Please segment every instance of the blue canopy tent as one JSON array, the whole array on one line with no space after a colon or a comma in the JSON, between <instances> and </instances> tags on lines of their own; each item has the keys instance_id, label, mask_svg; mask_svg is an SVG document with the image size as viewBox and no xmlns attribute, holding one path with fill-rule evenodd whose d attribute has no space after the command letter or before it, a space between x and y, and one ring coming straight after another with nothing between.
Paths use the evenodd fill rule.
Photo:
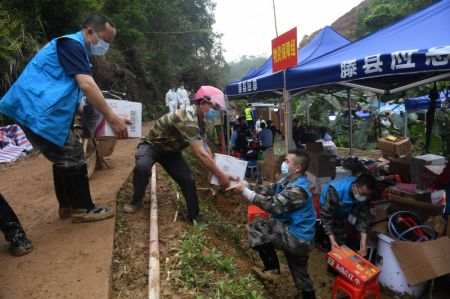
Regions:
<instances>
[{"instance_id":1,"label":"blue canopy tent","mask_svg":"<svg viewBox=\"0 0 450 299\"><path fill-rule=\"evenodd\" d=\"M382 94L391 94L402 91L421 85L450 77L450 34L448 30L448 21L450 17L450 0L442 0L378 31L312 61L286 70L287 90L298 94L305 93L313 89L332 90L346 88L348 99L348 109L351 110L351 88L356 88ZM352 131L351 121L349 117L350 139L350 156L352 152Z\"/></svg>"},{"instance_id":2,"label":"blue canopy tent","mask_svg":"<svg viewBox=\"0 0 450 299\"><path fill-rule=\"evenodd\" d=\"M314 60L289 69L286 73L287 87L288 91L318 87L335 84L367 90L382 94L390 94L401 91L420 85L450 77L450 33L448 23L450 16L450 0L442 0L378 31Z\"/></svg>"},{"instance_id":3,"label":"blue canopy tent","mask_svg":"<svg viewBox=\"0 0 450 299\"><path fill-rule=\"evenodd\" d=\"M281 91L284 86L283 71L272 73L272 57L269 57L258 69L253 72L250 71L239 81L228 84L225 89L225 93L229 97L242 97L251 95L257 93L272 91ZM304 64L345 45L350 43L350 41L335 31L330 26L325 26L314 39L302 48L298 50L298 65Z\"/></svg>"},{"instance_id":4,"label":"blue canopy tent","mask_svg":"<svg viewBox=\"0 0 450 299\"><path fill-rule=\"evenodd\" d=\"M414 98L409 98L405 99L405 105L406 109L408 112L412 112L420 110L428 110L430 102L428 95L426 96L422 96ZM439 99L437 99L436 104L436 108L441 108L441 105L442 101L446 100L446 95L444 91L439 92Z\"/></svg>"}]
</instances>

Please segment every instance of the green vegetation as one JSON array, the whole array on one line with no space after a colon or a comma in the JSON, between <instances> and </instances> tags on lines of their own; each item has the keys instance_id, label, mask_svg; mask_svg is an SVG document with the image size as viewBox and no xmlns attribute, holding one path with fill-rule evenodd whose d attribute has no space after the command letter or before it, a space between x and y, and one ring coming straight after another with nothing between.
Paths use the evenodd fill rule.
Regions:
<instances>
[{"instance_id":1,"label":"green vegetation","mask_svg":"<svg viewBox=\"0 0 450 299\"><path fill-rule=\"evenodd\" d=\"M108 15L116 26L118 34L105 59L94 59L94 77L102 89L114 88L127 92L130 99L140 101L144 104L144 116L149 119L159 116L164 108L164 96L170 85L184 82L186 88L195 90L201 85L212 85L223 87L226 82L224 74L227 70L227 65L223 57L220 36L212 30L215 5L212 0L175 0L171 1L157 0L45 0L26 1L22 0L0 0L0 96L4 94L36 51L51 39L80 29L83 21L88 15L99 12ZM125 69L126 77L119 82L113 76L117 68Z\"/></svg>"},{"instance_id":2,"label":"green vegetation","mask_svg":"<svg viewBox=\"0 0 450 299\"><path fill-rule=\"evenodd\" d=\"M377 30L419 10L437 1L435 0L369 0L369 6L362 6L357 12L357 23L356 30L352 38L356 39L373 32L377 31Z\"/></svg>"},{"instance_id":3,"label":"green vegetation","mask_svg":"<svg viewBox=\"0 0 450 299\"><path fill-rule=\"evenodd\" d=\"M263 287L253 276L249 275L244 277L236 276L237 271L235 263L233 258L225 256L220 252L206 240L204 233L205 227L194 225L193 230L182 235L180 244L175 250L179 263L180 272L177 281L178 288L186 288L196 293L195 298L263 298Z\"/></svg>"},{"instance_id":4,"label":"green vegetation","mask_svg":"<svg viewBox=\"0 0 450 299\"><path fill-rule=\"evenodd\" d=\"M227 82L234 82L239 80L245 76L251 69L256 69L264 63L267 58L259 56L249 56L243 55L238 61L229 62L229 71L227 79Z\"/></svg>"}]
</instances>

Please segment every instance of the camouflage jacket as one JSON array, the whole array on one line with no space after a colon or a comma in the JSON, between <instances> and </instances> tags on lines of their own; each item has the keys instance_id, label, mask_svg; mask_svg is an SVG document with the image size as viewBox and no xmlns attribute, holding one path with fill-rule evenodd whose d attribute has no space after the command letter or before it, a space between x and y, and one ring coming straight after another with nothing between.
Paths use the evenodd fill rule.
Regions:
<instances>
[{"instance_id":1,"label":"camouflage jacket","mask_svg":"<svg viewBox=\"0 0 450 299\"><path fill-rule=\"evenodd\" d=\"M280 214L289 211L295 210L307 204L308 200L308 195L306 191L296 186L287 186L289 183L287 179L284 179L278 182L282 187L282 191L276 194L276 189L277 183L272 183L266 187L258 184L249 183L248 188L256 193L252 203L256 205L265 211L274 215Z\"/></svg>"},{"instance_id":2,"label":"camouflage jacket","mask_svg":"<svg viewBox=\"0 0 450 299\"><path fill-rule=\"evenodd\" d=\"M341 231L341 228L337 229L336 225L339 225L336 221L335 216L336 212L343 206L343 202L339 200L337 191L331 186L330 186L326 195L325 202L320 210L320 218L326 235L336 235L337 231ZM353 211L353 213L356 217L356 222L354 226L357 231L362 232L367 232L369 227L370 214L368 201L367 201L359 207L356 211ZM341 226L344 224L340 221Z\"/></svg>"},{"instance_id":3,"label":"camouflage jacket","mask_svg":"<svg viewBox=\"0 0 450 299\"><path fill-rule=\"evenodd\" d=\"M150 143L160 152L169 153L181 152L185 148L191 144L197 142L204 142L203 134L204 130L204 124L201 124L197 113L197 107L194 105L184 109L178 109L172 113L168 113L161 117L143 138L143 141Z\"/></svg>"}]
</instances>

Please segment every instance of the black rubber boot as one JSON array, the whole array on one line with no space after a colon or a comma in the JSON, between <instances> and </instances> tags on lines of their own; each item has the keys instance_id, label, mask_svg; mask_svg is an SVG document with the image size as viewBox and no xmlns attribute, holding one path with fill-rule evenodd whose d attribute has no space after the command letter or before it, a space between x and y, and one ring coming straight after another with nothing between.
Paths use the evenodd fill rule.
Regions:
<instances>
[{"instance_id":1,"label":"black rubber boot","mask_svg":"<svg viewBox=\"0 0 450 299\"><path fill-rule=\"evenodd\" d=\"M91 197L87 172L87 167L85 163L84 165L68 168L65 169L65 175L64 182L66 194L72 206L71 215L73 223L89 222L105 220L114 216L113 210L106 208L96 207L93 202Z\"/></svg>"},{"instance_id":2,"label":"black rubber boot","mask_svg":"<svg viewBox=\"0 0 450 299\"><path fill-rule=\"evenodd\" d=\"M87 168L86 164L82 164L84 165L67 168L64 169L64 181L65 193L73 209L83 209L90 210L94 208L95 206L92 201L89 185L89 181L87 173Z\"/></svg>"},{"instance_id":3,"label":"black rubber boot","mask_svg":"<svg viewBox=\"0 0 450 299\"><path fill-rule=\"evenodd\" d=\"M31 241L27 237L19 222L12 222L7 225L5 235L6 239L10 244L10 251L12 255L17 256L21 256L27 254L33 250L33 246Z\"/></svg>"},{"instance_id":4,"label":"black rubber boot","mask_svg":"<svg viewBox=\"0 0 450 299\"><path fill-rule=\"evenodd\" d=\"M315 291L302 291L302 295L303 299L316 299Z\"/></svg>"},{"instance_id":5,"label":"black rubber boot","mask_svg":"<svg viewBox=\"0 0 450 299\"><path fill-rule=\"evenodd\" d=\"M53 164L53 177L55 193L59 204L59 208L58 212L60 218L69 218L71 215L71 204L67 195L66 194L65 186L64 179L65 181L64 174L65 169L56 167Z\"/></svg>"}]
</instances>

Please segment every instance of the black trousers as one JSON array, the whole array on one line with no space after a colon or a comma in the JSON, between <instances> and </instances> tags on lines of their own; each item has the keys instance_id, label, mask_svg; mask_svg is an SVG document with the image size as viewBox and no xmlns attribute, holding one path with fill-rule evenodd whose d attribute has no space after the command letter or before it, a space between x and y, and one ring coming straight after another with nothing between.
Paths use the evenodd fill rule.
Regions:
<instances>
[{"instance_id":1,"label":"black trousers","mask_svg":"<svg viewBox=\"0 0 450 299\"><path fill-rule=\"evenodd\" d=\"M146 142L142 142L138 145L135 157L136 163L133 173L133 180L134 192L132 200L133 205L142 202L151 174L151 169L155 163L159 163L180 187L186 202L188 216L191 220L196 218L199 212L199 208L197 192L195 182L190 168L180 152L167 154L159 152L150 144Z\"/></svg>"},{"instance_id":2,"label":"black trousers","mask_svg":"<svg viewBox=\"0 0 450 299\"><path fill-rule=\"evenodd\" d=\"M0 229L4 234L6 239L9 231L17 227L20 227L20 223L15 213L10 206L6 201L4 197L0 194Z\"/></svg>"}]
</instances>

